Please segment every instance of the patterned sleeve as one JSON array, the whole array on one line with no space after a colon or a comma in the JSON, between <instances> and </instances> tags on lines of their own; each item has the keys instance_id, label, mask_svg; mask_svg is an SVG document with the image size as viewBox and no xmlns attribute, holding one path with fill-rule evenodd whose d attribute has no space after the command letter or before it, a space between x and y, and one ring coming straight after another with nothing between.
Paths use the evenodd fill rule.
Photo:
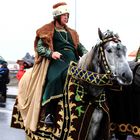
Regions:
<instances>
[{"instance_id":1,"label":"patterned sleeve","mask_svg":"<svg viewBox=\"0 0 140 140\"><path fill-rule=\"evenodd\" d=\"M43 42L40 38L37 43L37 47L36 50L39 55L45 57L49 59L51 59L52 53L52 52L48 47L44 47Z\"/></svg>"},{"instance_id":2,"label":"patterned sleeve","mask_svg":"<svg viewBox=\"0 0 140 140\"><path fill-rule=\"evenodd\" d=\"M77 50L80 57L81 56L82 56L88 52L86 48L80 43L79 42Z\"/></svg>"}]
</instances>

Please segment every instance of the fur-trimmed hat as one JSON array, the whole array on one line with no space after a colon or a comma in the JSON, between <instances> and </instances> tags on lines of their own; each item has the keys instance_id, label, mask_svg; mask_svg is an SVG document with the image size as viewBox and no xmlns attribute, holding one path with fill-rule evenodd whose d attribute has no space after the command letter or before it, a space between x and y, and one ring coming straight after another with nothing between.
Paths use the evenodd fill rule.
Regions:
<instances>
[{"instance_id":1,"label":"fur-trimmed hat","mask_svg":"<svg viewBox=\"0 0 140 140\"><path fill-rule=\"evenodd\" d=\"M53 17L54 17L67 13L69 13L68 7L66 3L64 2L60 2L54 5L53 6Z\"/></svg>"}]
</instances>

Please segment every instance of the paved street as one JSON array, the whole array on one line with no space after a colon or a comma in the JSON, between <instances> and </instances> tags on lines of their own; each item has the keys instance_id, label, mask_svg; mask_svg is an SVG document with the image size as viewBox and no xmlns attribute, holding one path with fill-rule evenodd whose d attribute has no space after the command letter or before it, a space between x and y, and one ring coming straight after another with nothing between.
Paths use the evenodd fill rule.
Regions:
<instances>
[{"instance_id":1,"label":"paved street","mask_svg":"<svg viewBox=\"0 0 140 140\"><path fill-rule=\"evenodd\" d=\"M9 98L7 98L7 100L5 104L0 103L0 140L25 140L25 135L24 130L17 129L13 128L10 127L11 120L11 116L14 102L15 102L15 99ZM12 90L15 92L16 92L16 90ZM12 93L15 94L17 93Z\"/></svg>"}]
</instances>

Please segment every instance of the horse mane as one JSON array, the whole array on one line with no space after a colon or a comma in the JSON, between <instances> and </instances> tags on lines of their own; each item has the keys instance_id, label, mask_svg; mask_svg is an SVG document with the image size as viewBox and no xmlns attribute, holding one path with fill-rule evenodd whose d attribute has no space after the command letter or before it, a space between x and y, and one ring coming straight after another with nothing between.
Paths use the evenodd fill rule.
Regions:
<instances>
[{"instance_id":1,"label":"horse mane","mask_svg":"<svg viewBox=\"0 0 140 140\"><path fill-rule=\"evenodd\" d=\"M92 49L81 57L78 63L78 67L79 67L85 70L89 70L89 68L91 64L91 62L93 58L93 52L94 54L93 49L92 47Z\"/></svg>"},{"instance_id":2,"label":"horse mane","mask_svg":"<svg viewBox=\"0 0 140 140\"><path fill-rule=\"evenodd\" d=\"M94 46L93 46L91 50L81 57L78 63L78 67L79 67L85 70L91 71L95 71L97 69L97 65L99 58L98 59L99 55L99 52L98 54L99 48L97 44Z\"/></svg>"}]
</instances>

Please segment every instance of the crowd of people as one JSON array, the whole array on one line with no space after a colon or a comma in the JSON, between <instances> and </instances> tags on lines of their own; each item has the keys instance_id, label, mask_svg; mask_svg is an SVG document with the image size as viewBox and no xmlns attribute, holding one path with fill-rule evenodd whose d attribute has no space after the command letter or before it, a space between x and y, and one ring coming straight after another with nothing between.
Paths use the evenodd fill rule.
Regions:
<instances>
[{"instance_id":1,"label":"crowd of people","mask_svg":"<svg viewBox=\"0 0 140 140\"><path fill-rule=\"evenodd\" d=\"M8 63L5 59L4 61L4 58L0 56L0 103L4 103L6 102L7 94L7 90L8 90L7 86L10 82L10 72L8 67ZM32 67L33 67L34 61L34 56L32 56L28 53L26 53L26 55L21 59L16 62L19 66L18 73L17 71L15 79L16 78L19 82L20 80L25 72L26 72L26 70Z\"/></svg>"}]
</instances>

